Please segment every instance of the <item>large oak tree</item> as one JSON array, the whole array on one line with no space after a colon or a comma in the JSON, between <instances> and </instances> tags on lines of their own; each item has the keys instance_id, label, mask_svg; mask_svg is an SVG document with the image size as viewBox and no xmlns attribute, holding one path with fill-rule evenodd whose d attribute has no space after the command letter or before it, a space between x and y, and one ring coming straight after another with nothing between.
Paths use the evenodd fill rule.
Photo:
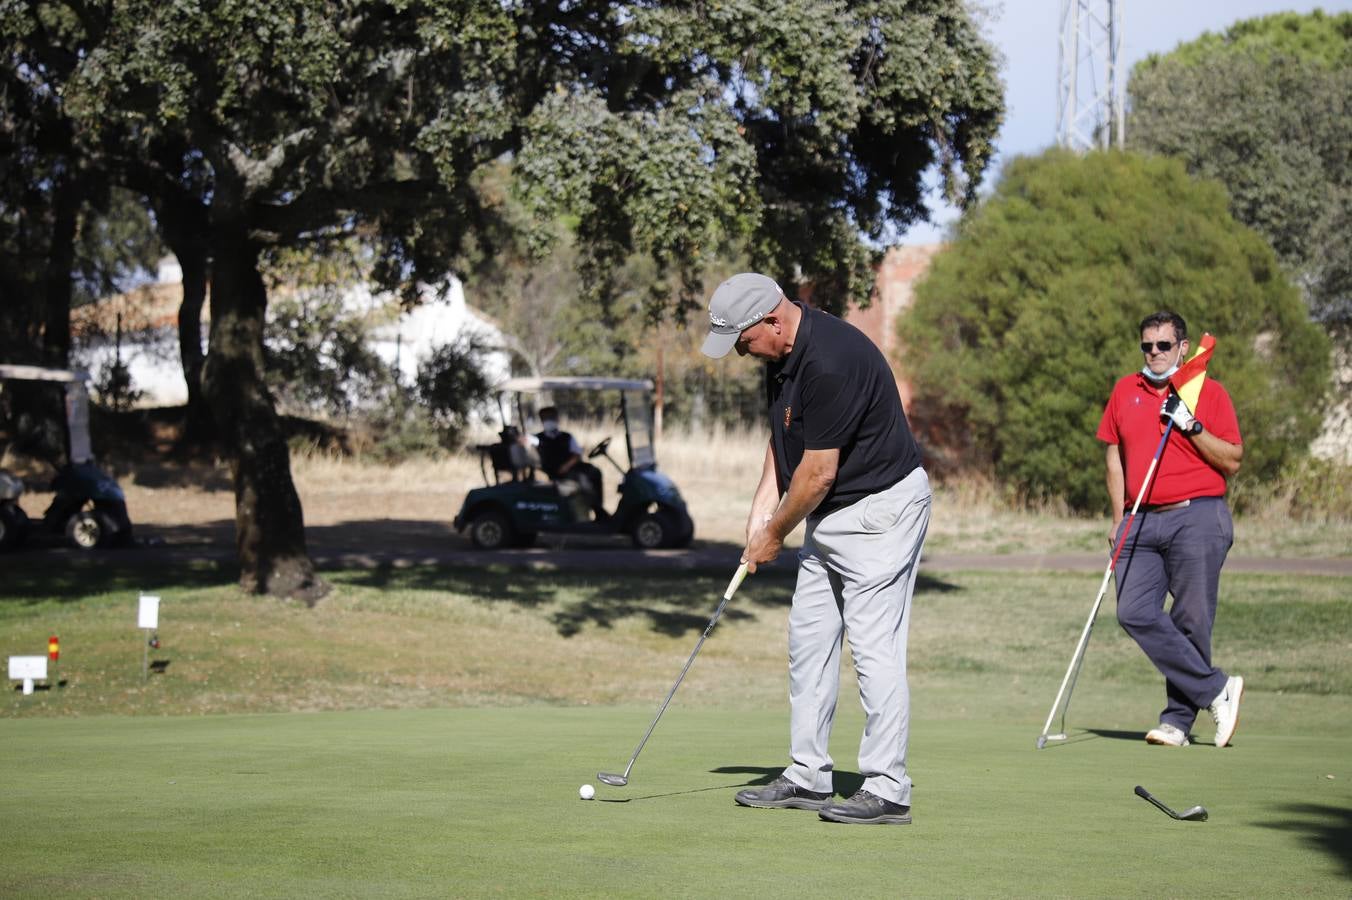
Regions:
<instances>
[{"instance_id":1,"label":"large oak tree","mask_svg":"<svg viewBox=\"0 0 1352 900\"><path fill-rule=\"evenodd\" d=\"M59 61L38 74L58 84L62 110L82 145L105 155L127 184L144 193L168 236L195 245L210 273L212 325L201 385L234 463L241 581L248 589L313 597L323 590L306 551L300 503L290 476L286 446L263 377L262 331L267 298L259 263L274 248L324 242L359 230L375 243L377 278L413 298L416 279L442 277L469 235L492 236L497 212L475 188L477 171L509 157L541 222L575 216L582 281L605 315L616 265L636 252L649 254L683 283L682 302L690 308L702 291L698 276L713 248L737 240L789 289L806 280L828 308L868 296L874 240L924 215L925 178L935 171L951 197L971 199L989 159L1003 107L995 60L961 0L876 0L872 2L499 2L495 0L111 0L31 0L4 5L0 33L22 59Z\"/></svg>"}]
</instances>

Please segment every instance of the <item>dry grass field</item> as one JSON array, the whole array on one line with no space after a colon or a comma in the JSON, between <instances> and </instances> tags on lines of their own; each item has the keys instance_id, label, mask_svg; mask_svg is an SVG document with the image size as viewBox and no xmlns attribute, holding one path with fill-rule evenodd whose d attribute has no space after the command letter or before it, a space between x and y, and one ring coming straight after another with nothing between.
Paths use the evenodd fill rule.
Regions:
<instances>
[{"instance_id":1,"label":"dry grass field","mask_svg":"<svg viewBox=\"0 0 1352 900\"><path fill-rule=\"evenodd\" d=\"M308 526L318 536L341 534L344 546L369 542L410 548L468 544L449 527L467 491L485 482L474 451L390 465L328 452L299 450L293 454L292 469ZM1076 517L1054 506L1013 503L990 481L972 479L936 486L936 501L927 548L931 553L980 554L1098 552L1106 543L1108 517ZM746 513L762 467L765 442L763 431L719 427L698 433L670 428L657 443L658 466L676 480L696 521L696 542L741 543ZM114 464L114 470L127 494L129 510L142 535L157 535L170 543L230 543L233 532L234 496L226 465ZM1290 517L1277 490L1274 501L1237 520L1235 554L1254 557L1352 557L1352 515L1303 520ZM587 448L606 436L614 438L611 455L621 466L626 463L622 426L591 422L567 424ZM41 515L51 496L32 489L43 480L32 476L22 504L31 517ZM598 461L606 477L607 504L613 507L620 472L603 458ZM801 529L787 543L792 547L801 541Z\"/></svg>"}]
</instances>

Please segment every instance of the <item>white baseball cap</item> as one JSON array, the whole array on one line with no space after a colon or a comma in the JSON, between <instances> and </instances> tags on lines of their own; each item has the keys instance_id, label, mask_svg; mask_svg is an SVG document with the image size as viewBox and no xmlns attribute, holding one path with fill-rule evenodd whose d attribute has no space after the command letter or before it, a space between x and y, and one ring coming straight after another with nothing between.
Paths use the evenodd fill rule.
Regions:
<instances>
[{"instance_id":1,"label":"white baseball cap","mask_svg":"<svg viewBox=\"0 0 1352 900\"><path fill-rule=\"evenodd\" d=\"M756 273L739 273L720 284L711 297L709 306L710 330L701 348L705 355L716 359L724 357L733 349L742 331L757 323L777 307L784 295L777 283L767 276Z\"/></svg>"}]
</instances>

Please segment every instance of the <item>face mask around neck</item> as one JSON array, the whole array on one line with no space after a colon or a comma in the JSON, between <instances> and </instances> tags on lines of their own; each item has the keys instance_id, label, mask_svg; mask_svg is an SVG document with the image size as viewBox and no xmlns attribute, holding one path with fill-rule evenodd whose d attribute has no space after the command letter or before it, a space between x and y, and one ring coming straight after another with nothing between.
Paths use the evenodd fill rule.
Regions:
<instances>
[{"instance_id":1,"label":"face mask around neck","mask_svg":"<svg viewBox=\"0 0 1352 900\"><path fill-rule=\"evenodd\" d=\"M1159 374L1154 373L1147 364L1142 370L1142 374L1149 380L1157 384L1162 384L1168 380L1171 376L1179 370L1179 366L1176 363L1163 373Z\"/></svg>"}]
</instances>

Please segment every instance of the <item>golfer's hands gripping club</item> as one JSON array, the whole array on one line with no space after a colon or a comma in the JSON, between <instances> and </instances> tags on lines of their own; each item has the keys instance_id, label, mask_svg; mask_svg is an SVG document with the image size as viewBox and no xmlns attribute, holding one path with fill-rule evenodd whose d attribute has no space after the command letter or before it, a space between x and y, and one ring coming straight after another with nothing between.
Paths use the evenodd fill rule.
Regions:
<instances>
[{"instance_id":1,"label":"golfer's hands gripping club","mask_svg":"<svg viewBox=\"0 0 1352 900\"><path fill-rule=\"evenodd\" d=\"M1187 406L1176 393L1171 393L1161 406L1160 417L1166 421L1172 420L1177 430L1183 434L1188 434L1193 426L1194 418Z\"/></svg>"},{"instance_id":2,"label":"golfer's hands gripping club","mask_svg":"<svg viewBox=\"0 0 1352 900\"><path fill-rule=\"evenodd\" d=\"M770 562L777 558L783 547L783 540L768 526L772 518L771 514L760 517L760 524L749 534L746 546L741 558L742 566L750 573L755 573L759 564Z\"/></svg>"}]
</instances>

